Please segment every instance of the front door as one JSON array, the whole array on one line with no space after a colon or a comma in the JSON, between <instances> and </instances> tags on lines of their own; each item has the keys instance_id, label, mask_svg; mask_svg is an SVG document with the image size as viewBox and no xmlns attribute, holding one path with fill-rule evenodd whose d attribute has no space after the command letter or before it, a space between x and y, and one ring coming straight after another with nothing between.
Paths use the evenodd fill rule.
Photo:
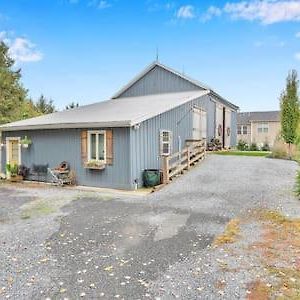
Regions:
<instances>
[{"instance_id":1,"label":"front door","mask_svg":"<svg viewBox=\"0 0 300 300\"><path fill-rule=\"evenodd\" d=\"M9 138L7 142L7 163L11 164L12 165L20 165L21 163L21 154L20 143L18 138Z\"/></svg>"}]
</instances>

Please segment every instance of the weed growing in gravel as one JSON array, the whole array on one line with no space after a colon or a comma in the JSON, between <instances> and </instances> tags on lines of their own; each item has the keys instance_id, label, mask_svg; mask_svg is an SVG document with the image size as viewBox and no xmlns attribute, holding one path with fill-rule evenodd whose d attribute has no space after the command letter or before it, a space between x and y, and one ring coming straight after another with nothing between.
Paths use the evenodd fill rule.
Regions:
<instances>
[{"instance_id":1,"label":"weed growing in gravel","mask_svg":"<svg viewBox=\"0 0 300 300\"><path fill-rule=\"evenodd\" d=\"M300 171L297 171L296 179L295 188L295 192L297 196L300 196Z\"/></svg>"},{"instance_id":2,"label":"weed growing in gravel","mask_svg":"<svg viewBox=\"0 0 300 300\"><path fill-rule=\"evenodd\" d=\"M225 229L224 233L216 237L213 244L216 247L225 244L230 243L234 243L236 240L240 232L240 228L239 226L240 222L239 219L232 219L227 225Z\"/></svg>"},{"instance_id":3,"label":"weed growing in gravel","mask_svg":"<svg viewBox=\"0 0 300 300\"><path fill-rule=\"evenodd\" d=\"M37 217L50 214L56 212L57 210L52 206L44 201L37 201L32 206L25 208L21 214L21 218L24 219L28 219L32 217Z\"/></svg>"},{"instance_id":4,"label":"weed growing in gravel","mask_svg":"<svg viewBox=\"0 0 300 300\"><path fill-rule=\"evenodd\" d=\"M300 299L300 260L299 256L300 242L300 219L290 219L283 215L277 211L262 210L254 214L263 223L264 227L264 233L260 242L253 244L255 250L260 249L262 255L260 256L262 265L265 266L265 269L274 281L268 285L269 289L269 297L263 298L261 299L267 299L271 298L278 299ZM252 295L259 293L259 287L254 285L250 290ZM270 278L266 273L266 278Z\"/></svg>"}]
</instances>

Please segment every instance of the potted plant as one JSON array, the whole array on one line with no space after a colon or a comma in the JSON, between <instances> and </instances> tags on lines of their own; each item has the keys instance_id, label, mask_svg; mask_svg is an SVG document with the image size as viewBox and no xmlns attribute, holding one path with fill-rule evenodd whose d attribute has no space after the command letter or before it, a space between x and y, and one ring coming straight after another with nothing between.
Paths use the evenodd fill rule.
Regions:
<instances>
[{"instance_id":1,"label":"potted plant","mask_svg":"<svg viewBox=\"0 0 300 300\"><path fill-rule=\"evenodd\" d=\"M10 176L9 180L12 182L18 182L23 180L23 176L19 175L18 174L19 168L17 164L12 164L14 165L10 165Z\"/></svg>"},{"instance_id":2,"label":"potted plant","mask_svg":"<svg viewBox=\"0 0 300 300\"><path fill-rule=\"evenodd\" d=\"M11 164L7 163L6 166L6 175L7 179L10 179L11 177Z\"/></svg>"},{"instance_id":3,"label":"potted plant","mask_svg":"<svg viewBox=\"0 0 300 300\"><path fill-rule=\"evenodd\" d=\"M26 136L25 136L20 142L23 148L28 148L32 143L31 139Z\"/></svg>"}]
</instances>

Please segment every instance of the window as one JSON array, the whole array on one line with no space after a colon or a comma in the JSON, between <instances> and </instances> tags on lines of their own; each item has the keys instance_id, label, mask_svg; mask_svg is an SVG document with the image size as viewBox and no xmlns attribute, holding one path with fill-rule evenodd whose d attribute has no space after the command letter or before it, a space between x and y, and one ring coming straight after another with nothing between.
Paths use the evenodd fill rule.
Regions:
<instances>
[{"instance_id":1,"label":"window","mask_svg":"<svg viewBox=\"0 0 300 300\"><path fill-rule=\"evenodd\" d=\"M106 162L106 150L105 152L106 146L106 136L105 131L88 131L88 161L93 161Z\"/></svg>"},{"instance_id":2,"label":"window","mask_svg":"<svg viewBox=\"0 0 300 300\"><path fill-rule=\"evenodd\" d=\"M241 128L243 127L239 125L237 127L237 134L239 134L239 136L242 132Z\"/></svg>"},{"instance_id":3,"label":"window","mask_svg":"<svg viewBox=\"0 0 300 300\"><path fill-rule=\"evenodd\" d=\"M248 129L247 125L238 125L237 128L237 134L242 135L240 134L247 135L248 133Z\"/></svg>"},{"instance_id":4,"label":"window","mask_svg":"<svg viewBox=\"0 0 300 300\"><path fill-rule=\"evenodd\" d=\"M268 133L269 126L268 123L259 123L257 129L259 134L260 133Z\"/></svg>"},{"instance_id":5,"label":"window","mask_svg":"<svg viewBox=\"0 0 300 300\"><path fill-rule=\"evenodd\" d=\"M161 154L166 156L171 154L171 139L172 134L171 131L163 130L162 132L161 130L160 136Z\"/></svg>"}]
</instances>

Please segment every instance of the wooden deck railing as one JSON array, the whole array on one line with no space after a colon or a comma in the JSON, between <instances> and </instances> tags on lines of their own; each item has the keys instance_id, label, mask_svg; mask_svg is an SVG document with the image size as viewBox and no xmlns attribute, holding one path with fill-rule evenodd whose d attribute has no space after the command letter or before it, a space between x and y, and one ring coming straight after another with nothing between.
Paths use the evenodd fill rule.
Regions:
<instances>
[{"instance_id":1,"label":"wooden deck railing","mask_svg":"<svg viewBox=\"0 0 300 300\"><path fill-rule=\"evenodd\" d=\"M200 141L188 141L186 147L180 151L169 156L162 156L162 166L163 180L163 184L167 184L175 176L190 168L190 166L194 164L205 157L206 147L206 143L205 139Z\"/></svg>"}]
</instances>

